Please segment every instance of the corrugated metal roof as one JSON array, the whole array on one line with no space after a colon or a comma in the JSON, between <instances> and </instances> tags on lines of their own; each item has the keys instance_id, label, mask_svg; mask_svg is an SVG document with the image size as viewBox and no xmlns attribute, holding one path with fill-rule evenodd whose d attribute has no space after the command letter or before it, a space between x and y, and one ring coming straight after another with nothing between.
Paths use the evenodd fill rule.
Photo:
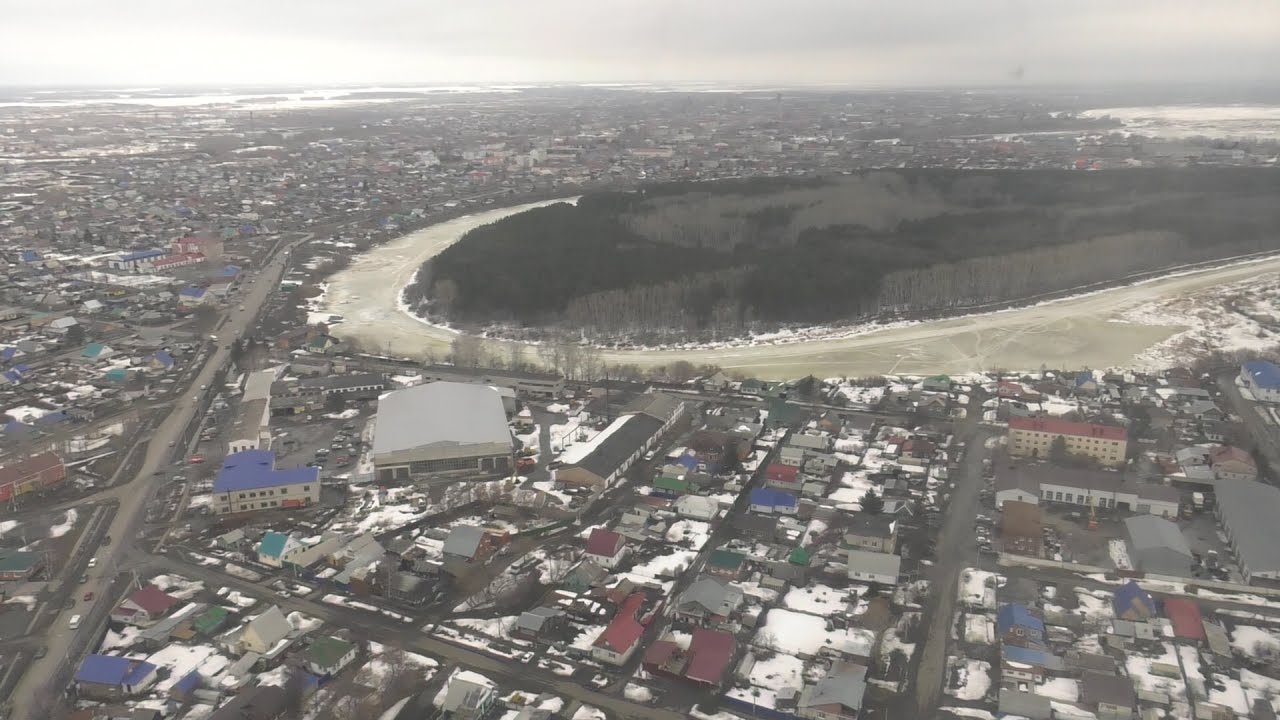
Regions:
<instances>
[{"instance_id":1,"label":"corrugated metal roof","mask_svg":"<svg viewBox=\"0 0 1280 720\"><path fill-rule=\"evenodd\" d=\"M375 456L429 446L450 446L474 444L511 444L512 440L501 396L488 386L448 382L436 382L388 393L379 401L373 451Z\"/></svg>"},{"instance_id":2,"label":"corrugated metal roof","mask_svg":"<svg viewBox=\"0 0 1280 720\"><path fill-rule=\"evenodd\" d=\"M1240 558L1251 572L1270 571L1280 571L1280 525L1275 521L1280 515L1280 490L1273 486L1252 480L1220 480L1213 483L1219 511L1233 538Z\"/></svg>"}]
</instances>

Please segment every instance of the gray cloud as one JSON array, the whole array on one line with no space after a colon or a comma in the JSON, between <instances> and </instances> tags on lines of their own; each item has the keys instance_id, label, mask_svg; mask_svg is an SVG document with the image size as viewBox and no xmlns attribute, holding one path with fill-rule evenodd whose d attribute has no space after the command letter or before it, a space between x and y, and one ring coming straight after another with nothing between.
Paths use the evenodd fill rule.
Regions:
<instances>
[{"instance_id":1,"label":"gray cloud","mask_svg":"<svg viewBox=\"0 0 1280 720\"><path fill-rule=\"evenodd\" d=\"M1280 74L1280 4L1270 0L1155 0L1046 2L1042 0L768 0L224 0L218 3L183 0L0 0L0 83L160 83L568 81L724 81L773 84L831 83L853 85L989 85L1014 81L1019 71L1028 83L1175 82L1185 80L1275 80Z\"/></svg>"}]
</instances>

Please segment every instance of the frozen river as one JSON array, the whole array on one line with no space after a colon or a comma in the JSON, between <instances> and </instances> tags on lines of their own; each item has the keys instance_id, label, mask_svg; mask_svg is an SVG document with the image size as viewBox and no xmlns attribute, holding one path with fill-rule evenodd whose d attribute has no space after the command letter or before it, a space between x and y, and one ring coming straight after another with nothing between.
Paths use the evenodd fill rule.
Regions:
<instances>
[{"instance_id":1,"label":"frozen river","mask_svg":"<svg viewBox=\"0 0 1280 720\"><path fill-rule=\"evenodd\" d=\"M1140 305L1255 277L1260 273L1280 270L1280 256L1264 260L1189 273L1030 307L877 330L851 336L811 339L786 343L710 349L604 351L604 362L655 366L683 359L698 364L708 363L767 379L787 379L812 373L820 377L841 375L957 373L995 369L1037 369L1041 366L1102 368L1128 365L1140 354L1183 328L1118 321L1122 312ZM452 332L423 323L401 309L398 296L422 263L475 227L551 201L488 211L447 221L391 241L366 253L330 279L322 310L346 318L332 330L340 338L357 340L365 350L396 356L444 359L448 353Z\"/></svg>"}]
</instances>

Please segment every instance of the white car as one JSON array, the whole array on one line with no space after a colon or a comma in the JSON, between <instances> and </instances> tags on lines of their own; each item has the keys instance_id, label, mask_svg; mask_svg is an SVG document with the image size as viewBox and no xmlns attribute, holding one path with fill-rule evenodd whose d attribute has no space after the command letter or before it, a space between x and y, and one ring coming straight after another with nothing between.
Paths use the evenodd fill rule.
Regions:
<instances>
[{"instance_id":1,"label":"white car","mask_svg":"<svg viewBox=\"0 0 1280 720\"><path fill-rule=\"evenodd\" d=\"M92 568L96 567L97 563L97 559L98 558L94 557L89 560L89 561L87 565L88 568Z\"/></svg>"},{"instance_id":2,"label":"white car","mask_svg":"<svg viewBox=\"0 0 1280 720\"><path fill-rule=\"evenodd\" d=\"M69 621L68 627L73 630L78 629L81 623L82 616L78 614L72 616Z\"/></svg>"}]
</instances>

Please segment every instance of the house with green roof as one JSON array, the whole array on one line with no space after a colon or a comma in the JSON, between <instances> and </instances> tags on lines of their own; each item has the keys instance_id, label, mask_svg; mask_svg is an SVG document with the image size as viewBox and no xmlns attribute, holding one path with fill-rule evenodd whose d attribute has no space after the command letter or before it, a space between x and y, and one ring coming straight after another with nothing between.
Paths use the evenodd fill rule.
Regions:
<instances>
[{"instance_id":1,"label":"house with green roof","mask_svg":"<svg viewBox=\"0 0 1280 720\"><path fill-rule=\"evenodd\" d=\"M81 350L80 355L82 359L91 361L104 360L114 355L115 351L107 345L100 343L91 343Z\"/></svg>"},{"instance_id":2,"label":"house with green roof","mask_svg":"<svg viewBox=\"0 0 1280 720\"><path fill-rule=\"evenodd\" d=\"M267 532L262 537L257 548L258 561L263 564L278 568L282 568L288 563L292 562L297 556L307 549L306 545L291 535L277 532Z\"/></svg>"},{"instance_id":3,"label":"house with green roof","mask_svg":"<svg viewBox=\"0 0 1280 720\"><path fill-rule=\"evenodd\" d=\"M939 392L950 392L952 385L952 381L950 377L946 375L937 375L925 379L922 383L922 389L926 391Z\"/></svg>"},{"instance_id":4,"label":"house with green roof","mask_svg":"<svg viewBox=\"0 0 1280 720\"><path fill-rule=\"evenodd\" d=\"M348 641L328 636L323 636L315 639L306 652L304 661L307 670L318 677L323 678L333 677L354 660L359 649L356 645Z\"/></svg>"},{"instance_id":5,"label":"house with green roof","mask_svg":"<svg viewBox=\"0 0 1280 720\"><path fill-rule=\"evenodd\" d=\"M735 579L741 575L745 562L745 554L721 549L711 551L706 564L706 573L722 578Z\"/></svg>"},{"instance_id":6,"label":"house with green roof","mask_svg":"<svg viewBox=\"0 0 1280 720\"><path fill-rule=\"evenodd\" d=\"M675 498L680 496L689 492L689 483L682 478L667 476L659 476L653 480L653 494L656 496Z\"/></svg>"},{"instance_id":7,"label":"house with green roof","mask_svg":"<svg viewBox=\"0 0 1280 720\"><path fill-rule=\"evenodd\" d=\"M226 608L219 606L213 606L192 620L191 626L194 631L206 637L212 637L224 627L228 620L229 614Z\"/></svg>"}]
</instances>

